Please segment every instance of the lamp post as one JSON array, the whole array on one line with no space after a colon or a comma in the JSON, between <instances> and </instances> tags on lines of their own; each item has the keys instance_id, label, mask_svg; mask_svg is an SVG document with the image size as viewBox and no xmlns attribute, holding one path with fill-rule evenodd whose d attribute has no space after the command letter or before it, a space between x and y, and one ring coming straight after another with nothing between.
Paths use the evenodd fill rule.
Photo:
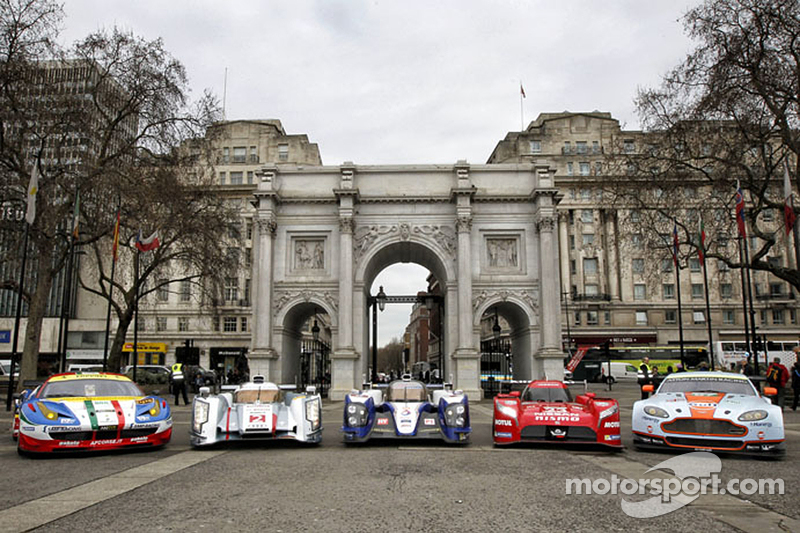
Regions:
<instances>
[{"instance_id":1,"label":"lamp post","mask_svg":"<svg viewBox=\"0 0 800 533\"><path fill-rule=\"evenodd\" d=\"M377 382L377 319L378 309L382 312L385 308L387 297L382 286L380 286L377 295L373 297L369 297L372 309L372 331L373 335L372 358L372 368L371 379L372 383Z\"/></svg>"}]
</instances>

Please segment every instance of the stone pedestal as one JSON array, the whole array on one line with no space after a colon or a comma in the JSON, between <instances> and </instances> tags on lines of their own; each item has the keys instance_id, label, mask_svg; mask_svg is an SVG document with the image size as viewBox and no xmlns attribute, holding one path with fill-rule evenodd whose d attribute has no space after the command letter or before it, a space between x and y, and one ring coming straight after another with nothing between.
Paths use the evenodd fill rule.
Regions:
<instances>
[{"instance_id":1,"label":"stone pedestal","mask_svg":"<svg viewBox=\"0 0 800 533\"><path fill-rule=\"evenodd\" d=\"M344 400L345 396L354 389L361 389L361 384L362 376L359 375L359 363L360 357L357 352L350 350L338 350L331 355L331 372L332 380L331 387L329 391L329 400L334 401L340 401Z\"/></svg>"}]
</instances>

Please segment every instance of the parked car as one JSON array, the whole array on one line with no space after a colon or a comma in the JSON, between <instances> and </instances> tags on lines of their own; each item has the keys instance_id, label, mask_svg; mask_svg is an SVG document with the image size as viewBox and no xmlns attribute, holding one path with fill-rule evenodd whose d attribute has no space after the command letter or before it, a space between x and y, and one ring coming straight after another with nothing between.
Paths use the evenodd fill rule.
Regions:
<instances>
[{"instance_id":1,"label":"parked car","mask_svg":"<svg viewBox=\"0 0 800 533\"><path fill-rule=\"evenodd\" d=\"M322 437L321 410L321 398L311 387L304 393L293 392L294 385L281 386L265 381L264 376L254 376L253 381L235 386L226 386L221 395L210 394L209 387L203 387L192 403L192 418L190 428L190 443L194 448L234 440L259 440L290 439L310 443L319 443Z\"/></svg>"},{"instance_id":2,"label":"parked car","mask_svg":"<svg viewBox=\"0 0 800 533\"><path fill-rule=\"evenodd\" d=\"M636 381L638 374L637 368L632 363L622 362L615 362L602 362L601 367L602 381L613 383L617 381Z\"/></svg>"},{"instance_id":3,"label":"parked car","mask_svg":"<svg viewBox=\"0 0 800 533\"><path fill-rule=\"evenodd\" d=\"M136 372L136 383L143 391L157 395L161 394L168 395L170 391L170 368L162 365L137 365ZM123 374L132 380L133 378L133 366L126 366L123 370Z\"/></svg>"},{"instance_id":4,"label":"parked car","mask_svg":"<svg viewBox=\"0 0 800 533\"><path fill-rule=\"evenodd\" d=\"M144 394L131 380L122 375L106 373L85 374L65 373L52 376L36 389L23 391L18 401L17 411L19 416L18 451L21 455L61 451L92 450L101 450L140 446L160 447L168 443L172 432L172 418L168 402L159 397Z\"/></svg>"},{"instance_id":5,"label":"parked car","mask_svg":"<svg viewBox=\"0 0 800 533\"><path fill-rule=\"evenodd\" d=\"M453 443L467 443L471 432L468 401L467 397L461 390L453 391L448 389L449 385L428 385L413 379L407 374L383 388L371 388L350 393L345 397L343 430L345 443L365 442L371 438L410 439L436 438Z\"/></svg>"}]
</instances>

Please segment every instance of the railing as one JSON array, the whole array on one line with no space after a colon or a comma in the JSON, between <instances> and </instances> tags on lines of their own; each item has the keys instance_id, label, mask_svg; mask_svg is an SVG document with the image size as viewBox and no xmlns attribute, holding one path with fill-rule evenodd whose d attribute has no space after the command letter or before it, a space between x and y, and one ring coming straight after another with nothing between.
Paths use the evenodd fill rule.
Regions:
<instances>
[{"instance_id":1,"label":"railing","mask_svg":"<svg viewBox=\"0 0 800 533\"><path fill-rule=\"evenodd\" d=\"M603 293L594 294L576 293L572 293L571 298L575 301L610 301L611 297L609 294Z\"/></svg>"},{"instance_id":2,"label":"railing","mask_svg":"<svg viewBox=\"0 0 800 533\"><path fill-rule=\"evenodd\" d=\"M795 300L797 296L793 293L774 293L756 294L756 299L761 300Z\"/></svg>"}]
</instances>

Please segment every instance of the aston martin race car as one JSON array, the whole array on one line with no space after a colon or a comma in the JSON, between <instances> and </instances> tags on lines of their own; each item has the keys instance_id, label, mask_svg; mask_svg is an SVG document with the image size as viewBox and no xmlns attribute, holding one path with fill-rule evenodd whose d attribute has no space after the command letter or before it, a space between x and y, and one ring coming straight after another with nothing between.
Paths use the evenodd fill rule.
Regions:
<instances>
[{"instance_id":1,"label":"aston martin race car","mask_svg":"<svg viewBox=\"0 0 800 533\"><path fill-rule=\"evenodd\" d=\"M453 443L467 443L471 432L468 399L462 392L449 390L449 385L428 386L406 375L400 380L393 381L386 388L369 388L359 391L353 391L345 397L343 432L345 443L365 442L371 438L440 439Z\"/></svg>"},{"instance_id":2,"label":"aston martin race car","mask_svg":"<svg viewBox=\"0 0 800 533\"><path fill-rule=\"evenodd\" d=\"M192 446L199 447L227 441L250 439L272 440L277 439L289 439L310 443L319 443L322 437L321 408L321 397L311 388L304 393L293 392L294 386L281 386L265 381L264 376L254 376L252 381L232 387L218 395L210 395L208 387L201 387L199 395L194 398L192 406L192 418L190 430L190 441Z\"/></svg>"},{"instance_id":3,"label":"aston martin race car","mask_svg":"<svg viewBox=\"0 0 800 533\"><path fill-rule=\"evenodd\" d=\"M172 431L172 421L170 408L165 400L156 396L145 396L137 386L125 376L109 373L67 373L50 376L42 385L31 391L24 391L20 397L17 409L19 417L18 450L20 454L44 452L87 450L103 450L139 446L157 447L169 443Z\"/></svg>"},{"instance_id":4,"label":"aston martin race car","mask_svg":"<svg viewBox=\"0 0 800 533\"><path fill-rule=\"evenodd\" d=\"M521 393L517 391L496 396L494 401L493 436L495 445L504 445L522 442L568 443L600 445L621 449L619 407L616 400L609 398L599 398L593 393L580 394L573 400L569 389L565 383L560 381L531 381Z\"/></svg>"},{"instance_id":5,"label":"aston martin race car","mask_svg":"<svg viewBox=\"0 0 800 533\"><path fill-rule=\"evenodd\" d=\"M783 417L781 409L762 396L746 376L738 374L719 372L673 373L664 379L655 394L649 398L634 403L632 422L634 445L640 448L649 448L716 451L774 455L785 454ZM776 394L775 390L767 386L764 394ZM644 390L652 392L652 385L646 385Z\"/></svg>"}]
</instances>

